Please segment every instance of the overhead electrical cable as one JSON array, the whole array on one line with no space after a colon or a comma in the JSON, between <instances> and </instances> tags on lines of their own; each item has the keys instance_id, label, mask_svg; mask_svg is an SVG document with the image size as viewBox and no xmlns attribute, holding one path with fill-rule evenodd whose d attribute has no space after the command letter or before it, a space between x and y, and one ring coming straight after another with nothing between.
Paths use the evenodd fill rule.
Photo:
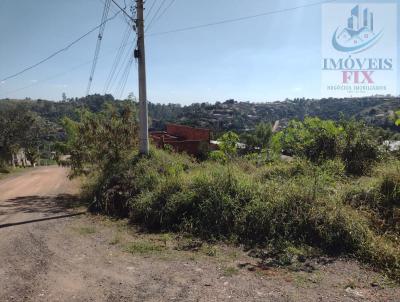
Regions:
<instances>
[{"instance_id":1,"label":"overhead electrical cable","mask_svg":"<svg viewBox=\"0 0 400 302\"><path fill-rule=\"evenodd\" d=\"M157 0L153 0L152 4L148 12L146 13L145 17L146 21L150 15L152 11L155 6L155 5L157 2Z\"/></svg>"},{"instance_id":2,"label":"overhead electrical cable","mask_svg":"<svg viewBox=\"0 0 400 302\"><path fill-rule=\"evenodd\" d=\"M89 79L86 91L87 96L90 92L91 87L93 80L94 75L97 64L98 58L100 51L105 28L105 25L104 20L106 20L110 9L111 1L113 0L106 0L104 7L102 18L102 22L100 23L104 24L99 28L99 32L95 50L94 57L91 70Z\"/></svg>"},{"instance_id":3,"label":"overhead electrical cable","mask_svg":"<svg viewBox=\"0 0 400 302\"><path fill-rule=\"evenodd\" d=\"M129 51L127 57L127 58L122 66L126 66L125 67L122 74L121 75L119 82L116 89L115 93L120 95L121 97L125 88L126 84L129 77L129 76L134 59L134 53L133 55L134 47L132 47ZM121 70L122 72L122 68L121 66Z\"/></svg>"},{"instance_id":4,"label":"overhead electrical cable","mask_svg":"<svg viewBox=\"0 0 400 302\"><path fill-rule=\"evenodd\" d=\"M118 66L121 60L123 53L124 53L130 37L132 30L130 25L128 25L124 33L120 46L116 55L112 66L109 74L106 81L104 89L104 93L106 93L107 92L109 88Z\"/></svg>"},{"instance_id":5,"label":"overhead electrical cable","mask_svg":"<svg viewBox=\"0 0 400 302\"><path fill-rule=\"evenodd\" d=\"M133 45L132 43L123 56L124 56L124 58L120 65L120 66L110 85L110 87L109 91L113 91L113 86L116 90L119 86L120 87L122 80L122 75L123 75L127 65L129 61L132 56L135 47L134 43ZM116 80L119 78L119 81Z\"/></svg>"},{"instance_id":6,"label":"overhead electrical cable","mask_svg":"<svg viewBox=\"0 0 400 302\"><path fill-rule=\"evenodd\" d=\"M122 96L125 90L126 85L130 75L132 69L132 65L134 61L134 57L132 53L132 56L129 61L124 72L125 72L124 76L122 80L122 84L120 88L120 92L119 97L122 98Z\"/></svg>"},{"instance_id":7,"label":"overhead electrical cable","mask_svg":"<svg viewBox=\"0 0 400 302\"><path fill-rule=\"evenodd\" d=\"M93 62L93 59L90 59L67 70L48 77L41 80L35 82L29 85L25 86L12 90L2 93L0 93L1 96L9 96L10 93L14 93L20 91L36 86L40 84L57 78L76 70L84 67L88 65ZM104 55L104 57L112 54L116 52L118 50L116 49L113 50L108 52L107 51L107 55ZM102 57L99 57L99 59L102 59Z\"/></svg>"},{"instance_id":8,"label":"overhead electrical cable","mask_svg":"<svg viewBox=\"0 0 400 302\"><path fill-rule=\"evenodd\" d=\"M176 0L171 0L169 4L165 8L158 16L153 22L153 24L162 18L165 14L170 8L173 4L175 1ZM150 29L151 24L148 24L150 25L146 28L146 32L149 28Z\"/></svg>"},{"instance_id":9,"label":"overhead electrical cable","mask_svg":"<svg viewBox=\"0 0 400 302\"><path fill-rule=\"evenodd\" d=\"M128 17L131 21L135 21L134 20L131 15L129 15L127 11L118 4L115 0L111 0L120 10L121 11L122 11L124 15ZM125 4L125 9L126 7L126 2Z\"/></svg>"},{"instance_id":10,"label":"overhead electrical cable","mask_svg":"<svg viewBox=\"0 0 400 302\"><path fill-rule=\"evenodd\" d=\"M163 0L156 11L153 15L153 16L147 24L145 31L145 32L150 28L153 23L157 18L160 12L167 0Z\"/></svg>"},{"instance_id":11,"label":"overhead electrical cable","mask_svg":"<svg viewBox=\"0 0 400 302\"><path fill-rule=\"evenodd\" d=\"M97 26L78 38L67 45L61 49L53 53L44 59L30 66L25 68L18 72L11 75L7 76L0 80L0 82L8 80L16 77L28 71L33 69L42 64L48 61L59 54L66 51L71 47L79 42L101 27L101 26L114 19L121 12L118 12L111 17L105 20Z\"/></svg>"},{"instance_id":12,"label":"overhead electrical cable","mask_svg":"<svg viewBox=\"0 0 400 302\"><path fill-rule=\"evenodd\" d=\"M272 15L282 13L289 12L295 10L319 5L339 1L337 0L330 0L326 1L322 1L293 7L289 8L272 11L267 12L258 14L241 17L229 19L208 23L191 26L187 27L179 28L167 31L156 32L147 34L147 36L156 36L169 34L188 31L209 27L214 26L225 24L238 22L251 19Z\"/></svg>"},{"instance_id":13,"label":"overhead electrical cable","mask_svg":"<svg viewBox=\"0 0 400 302\"><path fill-rule=\"evenodd\" d=\"M117 12L118 11L120 10L116 7L111 6L110 9L110 10L113 14ZM122 20L125 22L129 22L126 19L125 14L121 14L123 15L120 15ZM103 5L105 4L105 0L99 0L99 2L103 4Z\"/></svg>"}]
</instances>

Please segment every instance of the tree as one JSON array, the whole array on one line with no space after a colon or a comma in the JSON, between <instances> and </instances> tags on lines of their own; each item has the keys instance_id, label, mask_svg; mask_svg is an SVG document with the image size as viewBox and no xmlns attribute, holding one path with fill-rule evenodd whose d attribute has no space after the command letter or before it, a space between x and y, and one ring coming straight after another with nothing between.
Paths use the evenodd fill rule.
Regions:
<instances>
[{"instance_id":1,"label":"tree","mask_svg":"<svg viewBox=\"0 0 400 302\"><path fill-rule=\"evenodd\" d=\"M40 157L40 148L45 145L45 138L49 132L48 126L42 118L36 116L32 119L32 123L25 133L24 137L24 141L21 145L23 148L28 161L30 162L32 166L36 165Z\"/></svg>"},{"instance_id":2,"label":"tree","mask_svg":"<svg viewBox=\"0 0 400 302\"><path fill-rule=\"evenodd\" d=\"M67 97L65 92L63 92L62 95L62 101L65 102L67 101Z\"/></svg>"},{"instance_id":3,"label":"tree","mask_svg":"<svg viewBox=\"0 0 400 302\"><path fill-rule=\"evenodd\" d=\"M222 152L230 159L234 157L236 155L237 151L237 145L239 142L239 136L235 133L231 131L230 131L226 133L220 138L220 144L219 146Z\"/></svg>"},{"instance_id":4,"label":"tree","mask_svg":"<svg viewBox=\"0 0 400 302\"><path fill-rule=\"evenodd\" d=\"M232 184L232 178L231 165L230 163L234 156L236 156L237 152L237 145L239 142L239 136L235 133L231 131L230 131L226 133L219 139L220 143L219 147L221 151L222 151L226 158L228 170L229 181L230 187ZM221 160L221 154L214 153L216 154L213 155L214 159ZM215 151L213 152L217 152L219 151Z\"/></svg>"},{"instance_id":5,"label":"tree","mask_svg":"<svg viewBox=\"0 0 400 302\"><path fill-rule=\"evenodd\" d=\"M343 128L339 127L334 121L326 120L322 120L318 118L306 118L304 122L296 121L291 121L286 129L283 130L280 137L283 150L290 155L296 155L301 157L305 157L312 161L317 163L327 159L334 159L340 154L340 150L343 133Z\"/></svg>"},{"instance_id":6,"label":"tree","mask_svg":"<svg viewBox=\"0 0 400 302\"><path fill-rule=\"evenodd\" d=\"M267 161L269 159L270 155L270 150L272 135L273 135L272 126L270 123L261 123L256 126L255 133L256 141L262 151L264 148L266 152Z\"/></svg>"},{"instance_id":7,"label":"tree","mask_svg":"<svg viewBox=\"0 0 400 302\"><path fill-rule=\"evenodd\" d=\"M395 122L396 126L400 126L400 110L398 111L396 111L395 114Z\"/></svg>"},{"instance_id":8,"label":"tree","mask_svg":"<svg viewBox=\"0 0 400 302\"><path fill-rule=\"evenodd\" d=\"M372 136L371 132L365 124L361 122L357 122L353 120L341 122L344 130L344 145L341 157L345 165L346 173L353 175L363 175L369 172L375 162L379 160L380 154L379 145L376 139Z\"/></svg>"},{"instance_id":9,"label":"tree","mask_svg":"<svg viewBox=\"0 0 400 302\"><path fill-rule=\"evenodd\" d=\"M246 145L246 147L247 151L252 152L254 152L259 146L258 141L254 133L245 133L240 136L241 141Z\"/></svg>"},{"instance_id":10,"label":"tree","mask_svg":"<svg viewBox=\"0 0 400 302\"><path fill-rule=\"evenodd\" d=\"M36 148L43 143L44 137L43 132L39 131L41 120L37 115L24 109L22 106L15 106L17 107L5 109L0 116L0 164L3 166L10 162L14 165L14 158L21 148L27 150L34 147Z\"/></svg>"},{"instance_id":11,"label":"tree","mask_svg":"<svg viewBox=\"0 0 400 302\"><path fill-rule=\"evenodd\" d=\"M273 134L272 129L272 125L269 123L261 123L256 126L255 133L256 141L258 144L262 149L266 149L270 147L272 135Z\"/></svg>"},{"instance_id":12,"label":"tree","mask_svg":"<svg viewBox=\"0 0 400 302\"><path fill-rule=\"evenodd\" d=\"M130 102L126 102L124 108L120 110L111 104L104 110L96 114L85 110L81 112L81 118L78 123L68 118L63 119L64 128L68 134L68 138L67 142L58 148L71 155L72 176L75 176L89 173L98 169L107 170L108 166L119 162L130 152L132 152L137 143L137 129L136 112L134 107Z\"/></svg>"}]
</instances>

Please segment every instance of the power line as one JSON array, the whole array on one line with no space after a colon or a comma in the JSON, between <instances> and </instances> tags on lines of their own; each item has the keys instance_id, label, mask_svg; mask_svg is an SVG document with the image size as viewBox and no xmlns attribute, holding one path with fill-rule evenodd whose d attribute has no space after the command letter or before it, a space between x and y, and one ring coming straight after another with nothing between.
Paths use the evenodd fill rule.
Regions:
<instances>
[{"instance_id":1,"label":"power line","mask_svg":"<svg viewBox=\"0 0 400 302\"><path fill-rule=\"evenodd\" d=\"M59 73L38 81L29 85L18 88L14 90L8 91L0 95L5 96L9 94L30 88L40 84L46 82L64 75L88 65L93 62L93 59L89 59L91 60L86 61L71 68L63 72ZM114 49L114 50L107 52L107 55L110 55L116 51L118 49ZM101 59L102 57L98 58ZM105 54L104 57L106 56Z\"/></svg>"},{"instance_id":2,"label":"power line","mask_svg":"<svg viewBox=\"0 0 400 302\"><path fill-rule=\"evenodd\" d=\"M337 0L330 0L326 1L322 1L294 7L273 11L252 15L236 18L228 19L220 21L208 23L192 26L181 28L171 30L167 31L151 33L146 36L156 36L170 34L172 33L183 32L203 28L219 25L230 23L234 23L237 22L261 17L271 15L288 12L302 8L305 8L319 5L339 1Z\"/></svg>"},{"instance_id":3,"label":"power line","mask_svg":"<svg viewBox=\"0 0 400 302\"><path fill-rule=\"evenodd\" d=\"M122 98L122 96L125 90L126 85L130 75L131 69L134 59L133 53L129 61L125 71L125 77L124 77L120 92L120 96L118 97Z\"/></svg>"},{"instance_id":4,"label":"power line","mask_svg":"<svg viewBox=\"0 0 400 302\"><path fill-rule=\"evenodd\" d=\"M95 31L108 22L114 19L120 12L118 12L111 17L105 20L100 24L69 44L63 48L55 52L44 59L28 67L27 67L20 71L14 74L7 76L4 78L0 80L0 82L8 80L16 77L30 70L35 68L40 65L48 61L59 54L63 52L68 50L71 47L79 42L83 39L88 36Z\"/></svg>"},{"instance_id":5,"label":"power line","mask_svg":"<svg viewBox=\"0 0 400 302\"><path fill-rule=\"evenodd\" d=\"M118 86L119 88L121 85L122 79L123 77L122 76L124 74L126 66L132 56L132 54L135 48L135 44L133 44L126 50L128 51L124 54L125 56L125 57L121 63L120 67L117 72L110 86L110 91L114 89L112 88L116 85L115 89L118 90ZM117 80L120 76L121 75L121 77L117 84L116 82Z\"/></svg>"},{"instance_id":6,"label":"power line","mask_svg":"<svg viewBox=\"0 0 400 302\"><path fill-rule=\"evenodd\" d=\"M116 55L112 66L109 74L106 81L104 89L104 93L106 93L109 88L109 87L114 76L121 59L129 40L130 36L132 32L131 27L131 25L128 25L124 33L120 46Z\"/></svg>"},{"instance_id":7,"label":"power line","mask_svg":"<svg viewBox=\"0 0 400 302\"><path fill-rule=\"evenodd\" d=\"M105 28L105 25L104 20L106 20L110 9L111 1L112 0L106 0L104 7L102 18L102 22L100 22L104 24L100 27L99 31L98 38L96 45L94 57L87 88L86 93L86 95L89 95L92 82L97 63L98 58L101 46L101 44Z\"/></svg>"},{"instance_id":8,"label":"power line","mask_svg":"<svg viewBox=\"0 0 400 302\"><path fill-rule=\"evenodd\" d=\"M166 0L163 0L155 13L149 22L146 28L146 31L145 32L149 29L152 24L157 17L162 8L166 2Z\"/></svg>"},{"instance_id":9,"label":"power line","mask_svg":"<svg viewBox=\"0 0 400 302\"><path fill-rule=\"evenodd\" d=\"M148 18L150 15L154 7L157 2L157 0L153 0L153 2L150 8L145 17L145 19L149 19Z\"/></svg>"},{"instance_id":10,"label":"power line","mask_svg":"<svg viewBox=\"0 0 400 302\"><path fill-rule=\"evenodd\" d=\"M128 62L128 63L125 68L124 73L121 78L121 81L119 85L119 89L118 88L117 92L117 94L119 90L119 96L121 98L125 89L126 84L130 74L132 65L133 63L133 59L131 58Z\"/></svg>"},{"instance_id":11,"label":"power line","mask_svg":"<svg viewBox=\"0 0 400 302\"><path fill-rule=\"evenodd\" d=\"M165 8L153 23L156 22L162 18L164 14L168 11L170 7L174 4L175 0L171 0L171 1ZM147 31L150 27L151 24L150 23L146 30Z\"/></svg>"},{"instance_id":12,"label":"power line","mask_svg":"<svg viewBox=\"0 0 400 302\"><path fill-rule=\"evenodd\" d=\"M124 14L126 16L132 21L134 21L134 20L131 15L128 14L125 9L120 6L115 0L111 0ZM126 8L126 4L125 2L125 6Z\"/></svg>"},{"instance_id":13,"label":"power line","mask_svg":"<svg viewBox=\"0 0 400 302\"><path fill-rule=\"evenodd\" d=\"M121 96L125 88L131 69L134 60L134 56L133 52L135 48L136 47L131 47L128 51L127 56L125 60L123 65L121 67L120 71L122 71L122 68L125 64L125 67L118 84L116 88L115 94L117 95L119 93ZM136 39L133 44L134 46L136 43Z\"/></svg>"},{"instance_id":14,"label":"power line","mask_svg":"<svg viewBox=\"0 0 400 302\"><path fill-rule=\"evenodd\" d=\"M114 7L110 7L110 9L112 13L116 13L118 10ZM129 22L125 19L125 15L121 15L121 17L124 22ZM98 1L104 5L107 0L100 0Z\"/></svg>"}]
</instances>

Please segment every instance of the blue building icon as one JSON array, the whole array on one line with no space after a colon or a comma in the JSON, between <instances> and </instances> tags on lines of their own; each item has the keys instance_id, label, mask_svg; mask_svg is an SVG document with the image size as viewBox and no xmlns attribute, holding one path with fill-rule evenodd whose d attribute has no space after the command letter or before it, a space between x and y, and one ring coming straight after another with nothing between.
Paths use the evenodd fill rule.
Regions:
<instances>
[{"instance_id":1,"label":"blue building icon","mask_svg":"<svg viewBox=\"0 0 400 302\"><path fill-rule=\"evenodd\" d=\"M351 11L351 16L348 20L348 25L347 29L355 34L361 31L366 29L372 32L373 32L374 28L373 19L373 13L369 11L368 7L361 11L360 5L356 5Z\"/></svg>"},{"instance_id":2,"label":"blue building icon","mask_svg":"<svg viewBox=\"0 0 400 302\"><path fill-rule=\"evenodd\" d=\"M350 9L350 17L346 17L348 22L342 27L338 27L333 34L332 43L334 48L339 51L356 53L367 49L371 47L379 41L383 34L383 30L376 34L374 31L374 15L368 7L364 7L360 5L356 5Z\"/></svg>"}]
</instances>

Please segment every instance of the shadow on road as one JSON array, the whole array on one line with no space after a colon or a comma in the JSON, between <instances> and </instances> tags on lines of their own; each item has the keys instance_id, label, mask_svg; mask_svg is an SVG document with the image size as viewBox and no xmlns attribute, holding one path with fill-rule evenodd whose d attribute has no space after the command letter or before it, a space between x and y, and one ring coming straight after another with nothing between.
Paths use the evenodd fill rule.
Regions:
<instances>
[{"instance_id":1,"label":"shadow on road","mask_svg":"<svg viewBox=\"0 0 400 302\"><path fill-rule=\"evenodd\" d=\"M10 223L0 224L0 229L3 228L9 227L26 224L37 222L52 220L54 220L64 218L77 216L86 214L86 212L81 212L79 213L69 214L57 216L49 217L38 219L28 220L14 223Z\"/></svg>"},{"instance_id":2,"label":"shadow on road","mask_svg":"<svg viewBox=\"0 0 400 302\"><path fill-rule=\"evenodd\" d=\"M25 214L32 214L32 219L21 221L20 222L4 223L0 224L0 228L1 228L30 223L76 216L85 214L86 212L79 212L73 211L80 207L85 205L77 196L66 194L61 195L53 196L31 196L14 198L0 203L0 217L5 215L5 218L10 215Z\"/></svg>"}]
</instances>

